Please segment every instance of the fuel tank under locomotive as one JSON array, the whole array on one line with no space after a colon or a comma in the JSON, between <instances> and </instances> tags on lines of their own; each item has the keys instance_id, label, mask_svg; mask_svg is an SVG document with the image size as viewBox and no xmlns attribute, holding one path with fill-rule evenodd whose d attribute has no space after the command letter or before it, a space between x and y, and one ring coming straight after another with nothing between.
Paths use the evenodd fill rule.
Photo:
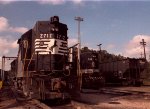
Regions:
<instances>
[{"instance_id":1,"label":"fuel tank under locomotive","mask_svg":"<svg viewBox=\"0 0 150 109\"><path fill-rule=\"evenodd\" d=\"M67 25L59 22L59 17L57 16L53 16L55 17L51 17L50 21L37 21L33 29L30 30L23 34L19 40L18 41L19 46L17 62L18 64L16 67L17 70L15 82L15 86L17 90L21 90L26 96L30 96L31 98L42 99L42 100L46 99L65 98L69 97L69 96L66 90L67 88L67 84L66 79L69 74L68 73L67 65L68 57L67 52L68 48L67 35L67 29L68 31Z\"/></svg>"}]
</instances>

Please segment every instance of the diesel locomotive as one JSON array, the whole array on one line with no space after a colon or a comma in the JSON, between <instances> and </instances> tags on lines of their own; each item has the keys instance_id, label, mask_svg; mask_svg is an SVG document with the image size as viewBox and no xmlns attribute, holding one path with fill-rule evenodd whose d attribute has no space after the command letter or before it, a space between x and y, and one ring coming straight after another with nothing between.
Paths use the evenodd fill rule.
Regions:
<instances>
[{"instance_id":1,"label":"diesel locomotive","mask_svg":"<svg viewBox=\"0 0 150 109\"><path fill-rule=\"evenodd\" d=\"M81 53L80 57L81 59L81 64L82 80L82 88L85 89L99 89L99 88L104 86L104 79L99 69L99 56L98 52L90 51L92 52L85 52Z\"/></svg>"},{"instance_id":2,"label":"diesel locomotive","mask_svg":"<svg viewBox=\"0 0 150 109\"><path fill-rule=\"evenodd\" d=\"M19 50L18 51L18 57L11 64L11 72L13 72L15 77L14 82L15 88L17 91L22 93L27 97L44 100L49 99L55 99L59 98L63 99L71 97L70 96L68 92L68 84L67 79L69 75L68 58L68 42L67 29L68 31L67 25L59 22L59 17L57 16L52 16L49 21L37 21L34 27L22 35L20 39L18 39Z\"/></svg>"}]
</instances>

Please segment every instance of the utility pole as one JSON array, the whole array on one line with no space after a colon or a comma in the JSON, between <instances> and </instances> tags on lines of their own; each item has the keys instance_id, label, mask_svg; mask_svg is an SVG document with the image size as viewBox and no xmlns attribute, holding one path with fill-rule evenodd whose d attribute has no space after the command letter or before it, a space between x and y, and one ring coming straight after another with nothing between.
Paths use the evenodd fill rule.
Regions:
<instances>
[{"instance_id":1,"label":"utility pole","mask_svg":"<svg viewBox=\"0 0 150 109\"><path fill-rule=\"evenodd\" d=\"M97 45L99 48L99 52L101 52L101 45L103 44L99 44Z\"/></svg>"},{"instance_id":2,"label":"utility pole","mask_svg":"<svg viewBox=\"0 0 150 109\"><path fill-rule=\"evenodd\" d=\"M101 74L101 65L100 67L101 61L101 45L103 44L98 44L97 46L99 47L98 60L98 64L100 72Z\"/></svg>"},{"instance_id":3,"label":"utility pole","mask_svg":"<svg viewBox=\"0 0 150 109\"><path fill-rule=\"evenodd\" d=\"M143 56L142 51L140 55L141 55L141 58L143 58Z\"/></svg>"},{"instance_id":4,"label":"utility pole","mask_svg":"<svg viewBox=\"0 0 150 109\"><path fill-rule=\"evenodd\" d=\"M97 45L99 48L99 60L101 63L101 45L103 44L99 44Z\"/></svg>"},{"instance_id":5,"label":"utility pole","mask_svg":"<svg viewBox=\"0 0 150 109\"><path fill-rule=\"evenodd\" d=\"M145 43L144 39L141 40L143 41L139 43L143 46L144 52L144 57L146 61L146 55L145 51L146 41Z\"/></svg>"},{"instance_id":6,"label":"utility pole","mask_svg":"<svg viewBox=\"0 0 150 109\"><path fill-rule=\"evenodd\" d=\"M78 54L77 58L78 56L77 63L77 72L78 80L79 90L81 90L82 82L82 74L80 70L80 55L81 43L80 30L80 22L83 21L83 18L79 17L75 17L75 19L78 23Z\"/></svg>"}]
</instances>

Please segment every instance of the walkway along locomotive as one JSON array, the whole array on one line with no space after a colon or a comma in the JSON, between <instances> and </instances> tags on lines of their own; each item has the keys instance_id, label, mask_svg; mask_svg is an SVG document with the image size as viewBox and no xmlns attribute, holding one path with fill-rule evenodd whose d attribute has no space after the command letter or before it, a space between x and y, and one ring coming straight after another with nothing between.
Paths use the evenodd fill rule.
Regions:
<instances>
[{"instance_id":1,"label":"walkway along locomotive","mask_svg":"<svg viewBox=\"0 0 150 109\"><path fill-rule=\"evenodd\" d=\"M67 91L68 85L67 79L69 75L68 62L68 42L67 29L68 31L67 25L59 22L59 17L57 16L53 16L55 17L51 17L50 21L37 21L33 29L31 29L22 35L20 39L18 41L19 46L18 55L17 59L12 62L11 64L12 72L14 72L15 76L15 87L17 91L21 91L23 94L32 98L44 100L47 99L64 98L69 98L70 96Z\"/></svg>"}]
</instances>

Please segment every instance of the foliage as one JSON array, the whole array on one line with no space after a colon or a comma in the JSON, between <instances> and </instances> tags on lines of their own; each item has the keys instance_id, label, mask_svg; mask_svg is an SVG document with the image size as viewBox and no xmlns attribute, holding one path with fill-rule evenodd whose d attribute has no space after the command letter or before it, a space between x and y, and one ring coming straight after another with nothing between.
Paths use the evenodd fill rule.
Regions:
<instances>
[{"instance_id":1,"label":"foliage","mask_svg":"<svg viewBox=\"0 0 150 109\"><path fill-rule=\"evenodd\" d=\"M84 47L81 49L81 53L88 52L95 52L99 53L100 58L100 62L108 62L112 61L125 59L126 57L121 56L120 54L118 55L108 53L106 50L96 51L98 50L89 49L88 47Z\"/></svg>"}]
</instances>

